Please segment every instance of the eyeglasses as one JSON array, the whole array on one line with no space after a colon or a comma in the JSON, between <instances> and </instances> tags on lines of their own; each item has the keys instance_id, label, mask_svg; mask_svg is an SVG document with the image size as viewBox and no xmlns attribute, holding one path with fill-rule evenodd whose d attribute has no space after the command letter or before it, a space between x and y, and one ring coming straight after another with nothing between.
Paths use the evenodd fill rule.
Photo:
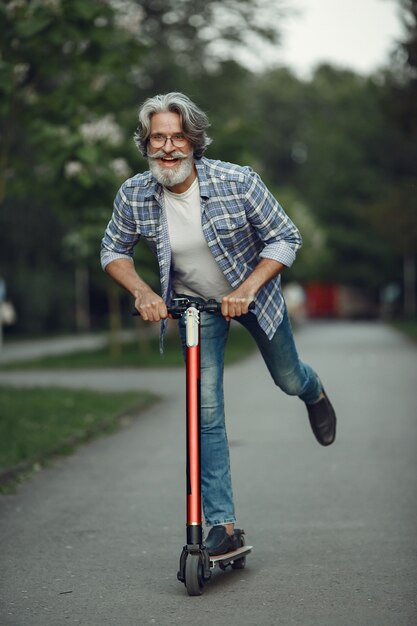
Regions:
<instances>
[{"instance_id":1,"label":"eyeglasses","mask_svg":"<svg viewBox=\"0 0 417 626\"><path fill-rule=\"evenodd\" d=\"M169 138L174 146L179 148L185 146L188 141L186 137L183 133L176 133L172 135L168 136L160 133L150 134L149 140L150 144L153 148L161 148L165 145Z\"/></svg>"}]
</instances>

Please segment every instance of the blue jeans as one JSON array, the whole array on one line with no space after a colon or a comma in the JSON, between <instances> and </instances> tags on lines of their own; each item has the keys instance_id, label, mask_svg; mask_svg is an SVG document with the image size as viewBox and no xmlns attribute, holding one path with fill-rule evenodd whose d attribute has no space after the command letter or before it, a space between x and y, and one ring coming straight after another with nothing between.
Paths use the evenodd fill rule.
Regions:
<instances>
[{"instance_id":1,"label":"blue jeans","mask_svg":"<svg viewBox=\"0 0 417 626\"><path fill-rule=\"evenodd\" d=\"M204 517L208 526L231 523L236 521L233 499L228 443L225 422L223 385L224 355L230 325L223 317L202 312L201 317L201 485ZM318 401L322 388L318 376L310 366L300 361L294 342L291 325L286 311L284 317L273 338L269 340L252 313L235 318L240 323L249 331L254 338L275 384L287 394L297 396L306 403L313 403ZM179 324L181 340L185 351L185 323L180 319Z\"/></svg>"}]
</instances>

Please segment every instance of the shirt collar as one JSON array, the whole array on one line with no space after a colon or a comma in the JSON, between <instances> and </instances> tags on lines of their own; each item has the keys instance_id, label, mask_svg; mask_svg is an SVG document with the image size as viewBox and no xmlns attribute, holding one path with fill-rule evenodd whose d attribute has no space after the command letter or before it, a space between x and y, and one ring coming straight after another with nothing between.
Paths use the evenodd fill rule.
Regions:
<instances>
[{"instance_id":1,"label":"shirt collar","mask_svg":"<svg viewBox=\"0 0 417 626\"><path fill-rule=\"evenodd\" d=\"M195 159L195 164L197 171L197 175L199 180L200 192L200 196L206 198L210 198L210 187L206 172L205 162L204 157L200 159Z\"/></svg>"},{"instance_id":2,"label":"shirt collar","mask_svg":"<svg viewBox=\"0 0 417 626\"><path fill-rule=\"evenodd\" d=\"M149 171L148 174L148 179L146 183L146 188L144 194L145 198L153 197L159 198L162 193L162 185L159 183L157 181Z\"/></svg>"}]
</instances>

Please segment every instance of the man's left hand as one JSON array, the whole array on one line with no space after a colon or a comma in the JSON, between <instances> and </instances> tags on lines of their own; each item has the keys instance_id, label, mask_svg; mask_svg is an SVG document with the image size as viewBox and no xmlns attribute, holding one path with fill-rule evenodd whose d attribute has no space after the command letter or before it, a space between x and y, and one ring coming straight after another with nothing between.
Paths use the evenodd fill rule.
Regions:
<instances>
[{"instance_id":1,"label":"man's left hand","mask_svg":"<svg viewBox=\"0 0 417 626\"><path fill-rule=\"evenodd\" d=\"M255 299L255 294L245 292L239 289L237 289L221 299L222 306L221 310L222 314L228 322L232 318L247 314L249 310L249 306Z\"/></svg>"}]
</instances>

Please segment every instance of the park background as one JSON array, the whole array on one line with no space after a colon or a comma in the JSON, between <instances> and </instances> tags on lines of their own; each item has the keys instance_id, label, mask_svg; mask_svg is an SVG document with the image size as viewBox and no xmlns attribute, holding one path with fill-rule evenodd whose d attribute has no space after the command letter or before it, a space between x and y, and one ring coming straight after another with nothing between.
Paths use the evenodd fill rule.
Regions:
<instances>
[{"instance_id":1,"label":"park background","mask_svg":"<svg viewBox=\"0 0 417 626\"><path fill-rule=\"evenodd\" d=\"M275 390L253 348L249 334L232 327L226 354L227 421L239 515L255 548L244 577L218 573L199 602L198 622L212 625L221 606L221 619L231 624L407 625L416 623L416 448L415 391L417 383L416 346L391 326L405 323L416 330L417 6L416 0L144 0L5 0L0 3L0 296L5 338L0 354L0 535L2 542L0 577L0 624L54 626L64 621L97 624L196 624L196 605L187 602L175 576L184 533L185 425L184 371L176 333L168 333L163 358L158 351L157 329L131 317L132 300L100 270L99 247L116 191L125 178L148 167L132 143L139 104L149 95L176 89L186 92L210 115L213 141L207 156L253 165L303 232L304 245L292 269L284 273L285 290L293 283L305 289L307 314L331 319L307 321L294 327L300 354L320 372L338 415L337 443L324 449L313 440L303 406ZM136 248L137 263L145 278L158 288L157 270L145 244ZM309 9L307 21L297 9Z\"/></svg>"},{"instance_id":2,"label":"park background","mask_svg":"<svg viewBox=\"0 0 417 626\"><path fill-rule=\"evenodd\" d=\"M184 91L210 115L212 143L206 156L251 166L259 173L302 232L304 245L293 268L285 273L284 282L301 284L307 295L307 313L313 316L416 319L417 193L417 3L413 0L379 0L396 4L403 31L388 55L374 71L360 72L340 64L320 63L304 77L279 59L278 51L285 51L285 28L296 16L297 3L283 0L142 0L8 0L0 5L1 74L0 221L0 277L5 339L111 329L116 337L119 329L132 326L130 299L106 277L99 265L100 240L110 216L114 196L122 181L147 167L132 142L139 104L148 96L173 90ZM136 247L136 261L142 276L158 289L158 270L145 244ZM368 24L370 39L379 29L378 19ZM331 38L325 23L315 38ZM365 28L359 12L358 27Z\"/></svg>"}]
</instances>

